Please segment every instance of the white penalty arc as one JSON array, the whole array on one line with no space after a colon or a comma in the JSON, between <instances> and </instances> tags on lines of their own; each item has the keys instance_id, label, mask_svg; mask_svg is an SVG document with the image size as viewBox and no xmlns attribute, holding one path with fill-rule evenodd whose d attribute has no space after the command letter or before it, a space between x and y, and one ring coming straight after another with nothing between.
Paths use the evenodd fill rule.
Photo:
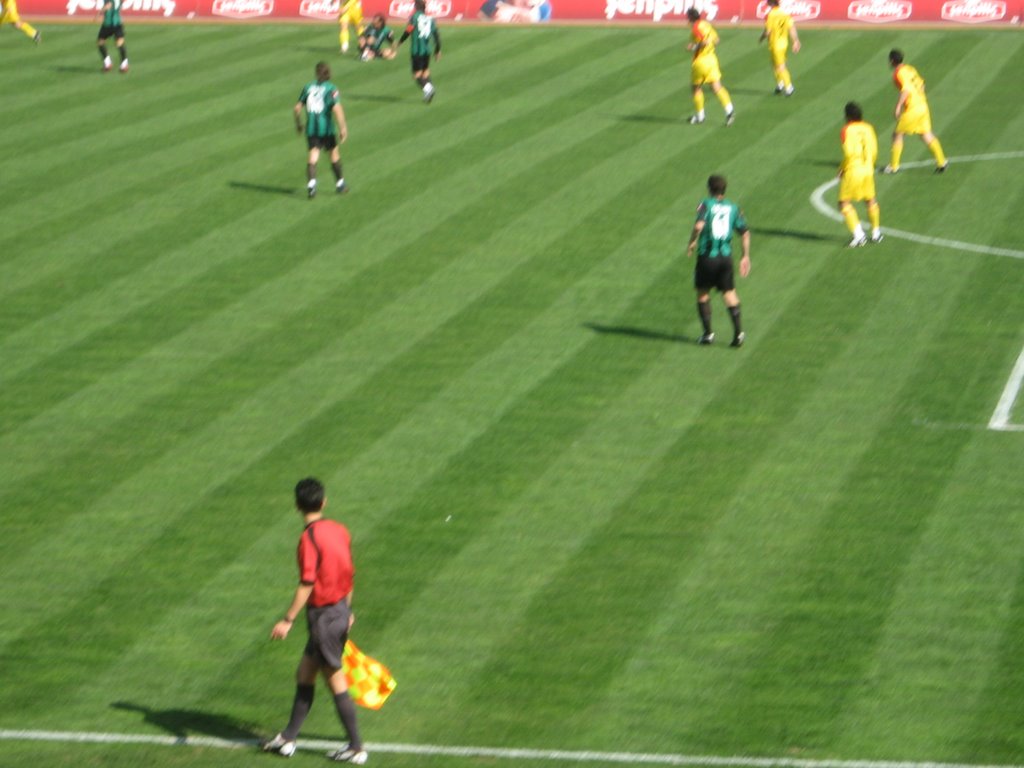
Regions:
<instances>
[{"instance_id":1,"label":"white penalty arc","mask_svg":"<svg viewBox=\"0 0 1024 768\"><path fill-rule=\"evenodd\" d=\"M930 245L962 251L1014 258L1024 259L1024 251L1010 248L1003 248L923 235L883 226L882 230L885 236ZM838 185L839 181L837 176L816 188L810 195L810 202L818 212L835 221L842 222L844 218L834 207L825 202L824 195L831 189ZM951 164L1018 159L1024 158L1024 151L1005 152L962 156L948 158ZM901 168L927 167L933 165L933 160L912 162L902 164Z\"/></svg>"},{"instance_id":2,"label":"white penalty arc","mask_svg":"<svg viewBox=\"0 0 1024 768\"><path fill-rule=\"evenodd\" d=\"M478 758L580 763L601 763L635 765L691 766L697 768L1024 768L1019 765L1002 765L876 760L808 759L777 757L687 755L662 753L582 751L483 747L370 743L366 746L370 752L461 758ZM252 739L230 739L207 736L185 736L30 730L0 730L0 741L31 741L57 743L126 744L140 744L231 749L254 749L258 743ZM322 751L343 748L344 742L304 739L297 743L299 750Z\"/></svg>"}]
</instances>

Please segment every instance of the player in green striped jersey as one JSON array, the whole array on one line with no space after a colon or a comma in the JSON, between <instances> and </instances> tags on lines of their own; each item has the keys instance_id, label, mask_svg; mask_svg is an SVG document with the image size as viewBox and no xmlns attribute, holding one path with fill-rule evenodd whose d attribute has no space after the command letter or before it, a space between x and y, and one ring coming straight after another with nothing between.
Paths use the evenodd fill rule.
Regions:
<instances>
[{"instance_id":1,"label":"player in green striped jersey","mask_svg":"<svg viewBox=\"0 0 1024 768\"><path fill-rule=\"evenodd\" d=\"M120 56L120 65L119 69L121 73L127 73L129 68L128 57L125 44L125 34L121 14L122 0L105 0L102 7L103 17L97 40L98 49L103 62L102 71L109 72L112 67L112 62L107 50L106 44L107 38L114 37Z\"/></svg>"},{"instance_id":2,"label":"player in green striped jersey","mask_svg":"<svg viewBox=\"0 0 1024 768\"><path fill-rule=\"evenodd\" d=\"M721 293L733 323L734 335L731 346L740 348L746 339L741 324L740 302L734 283L731 239L734 231L741 234L742 252L740 263L740 275L745 278L750 272L750 233L741 210L737 205L724 197L727 185L726 179L718 174L708 178L708 195L698 206L696 219L687 249L687 256L697 255L694 284L697 294L699 315L703 326L703 333L697 341L701 344L711 344L714 339L711 323L710 290L715 287Z\"/></svg>"},{"instance_id":3,"label":"player in green striped jersey","mask_svg":"<svg viewBox=\"0 0 1024 768\"><path fill-rule=\"evenodd\" d=\"M297 131L306 135L309 152L307 166L307 190L309 198L314 198L317 189L316 170L321 150L326 149L331 151L331 164L336 180L336 193L348 192L344 179L338 145L347 139L347 127L338 89L330 80L331 74L326 62L320 61L315 68L316 79L304 87L294 108L295 124ZM306 114L306 123L303 127L302 118L303 109Z\"/></svg>"},{"instance_id":4,"label":"player in green striped jersey","mask_svg":"<svg viewBox=\"0 0 1024 768\"><path fill-rule=\"evenodd\" d=\"M438 61L441 55L441 38L436 22L425 13L426 5L425 0L415 0L415 11L398 42L399 45L412 35L411 62L413 77L422 90L424 101L430 103L436 91L431 81L429 67L431 52Z\"/></svg>"}]
</instances>

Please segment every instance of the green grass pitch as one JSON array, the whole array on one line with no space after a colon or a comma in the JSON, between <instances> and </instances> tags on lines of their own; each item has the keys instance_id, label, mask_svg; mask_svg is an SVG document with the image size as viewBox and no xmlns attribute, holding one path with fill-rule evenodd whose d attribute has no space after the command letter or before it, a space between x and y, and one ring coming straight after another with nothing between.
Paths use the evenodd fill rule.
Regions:
<instances>
[{"instance_id":1,"label":"green grass pitch","mask_svg":"<svg viewBox=\"0 0 1024 768\"><path fill-rule=\"evenodd\" d=\"M293 482L310 473L327 482L331 513L352 527L358 564L355 641L391 667L400 684L385 708L360 720L369 742L814 759L1024 764L1024 433L986 429L1024 344L1024 79L1024 38L1017 30L802 29L803 51L791 59L797 96L777 98L757 28L722 28L721 61L739 116L729 129L710 94L707 124L691 127L683 28L446 28L433 105L422 104L405 59L367 64L337 57L334 25L129 26L130 75L100 74L92 27L44 25L41 47L0 30L0 596L0 728L251 738L272 733L286 719L303 632L271 645L268 630L291 598L299 521L290 508ZM878 131L884 163L895 98L885 54L897 45L927 78L936 132L954 163L944 176L922 166L877 179L884 226L942 241L930 244L891 236L878 246L848 251L846 228L813 208L809 196L836 173L843 103L857 99ZM701 348L685 242L707 175L725 174L753 229L753 275L739 283L748 345L729 350L727 315L715 297L716 346ZM342 154L352 194L334 196L324 161L318 198L304 197L304 141L295 134L289 110L320 57L331 61L351 129ZM274 762L242 749L0 742L0 766L244 766ZM500 760L372 754L379 766L485 766ZM322 688L304 736L338 740L341 732ZM947 240L1001 249L1020 256L966 252ZM911 136L904 163L931 157ZM323 764L321 754L301 752L297 765Z\"/></svg>"}]
</instances>

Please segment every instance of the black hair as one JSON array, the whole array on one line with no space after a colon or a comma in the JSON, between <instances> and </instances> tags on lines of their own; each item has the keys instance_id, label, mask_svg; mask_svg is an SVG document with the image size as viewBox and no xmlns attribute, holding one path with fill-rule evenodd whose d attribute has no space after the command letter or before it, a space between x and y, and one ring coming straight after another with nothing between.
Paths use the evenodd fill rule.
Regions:
<instances>
[{"instance_id":1,"label":"black hair","mask_svg":"<svg viewBox=\"0 0 1024 768\"><path fill-rule=\"evenodd\" d=\"M713 175L708 178L707 183L708 190L711 195L716 196L724 195L727 187L727 182L725 177L720 175Z\"/></svg>"},{"instance_id":2,"label":"black hair","mask_svg":"<svg viewBox=\"0 0 1024 768\"><path fill-rule=\"evenodd\" d=\"M897 65L902 64L904 60L904 56L903 52L898 49L892 49L889 54L889 61L891 65Z\"/></svg>"},{"instance_id":3,"label":"black hair","mask_svg":"<svg viewBox=\"0 0 1024 768\"><path fill-rule=\"evenodd\" d=\"M688 19L692 22L697 22L700 18L700 11L695 7L691 7L687 9L687 15Z\"/></svg>"},{"instance_id":4,"label":"black hair","mask_svg":"<svg viewBox=\"0 0 1024 768\"><path fill-rule=\"evenodd\" d=\"M855 102L851 101L845 105L845 114L847 121L859 121L863 120L863 113L860 105Z\"/></svg>"},{"instance_id":5,"label":"black hair","mask_svg":"<svg viewBox=\"0 0 1024 768\"><path fill-rule=\"evenodd\" d=\"M295 487L295 502L298 509L305 514L319 511L323 508L325 499L325 489L322 483L314 478L310 477L299 481Z\"/></svg>"}]
</instances>

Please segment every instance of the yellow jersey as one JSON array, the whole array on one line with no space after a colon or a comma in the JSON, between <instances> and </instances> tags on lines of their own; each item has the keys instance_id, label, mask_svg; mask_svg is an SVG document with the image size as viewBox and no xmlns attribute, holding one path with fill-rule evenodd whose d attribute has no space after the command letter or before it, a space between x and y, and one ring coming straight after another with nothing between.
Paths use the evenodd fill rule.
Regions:
<instances>
[{"instance_id":1,"label":"yellow jersey","mask_svg":"<svg viewBox=\"0 0 1024 768\"><path fill-rule=\"evenodd\" d=\"M894 70L893 79L898 90L902 93L906 93L907 97L904 106L904 111L912 111L927 107L927 100L925 94L925 82L913 66L906 64L901 64Z\"/></svg>"},{"instance_id":2,"label":"yellow jersey","mask_svg":"<svg viewBox=\"0 0 1024 768\"><path fill-rule=\"evenodd\" d=\"M769 46L773 48L784 47L788 46L790 31L793 25L792 17L779 7L772 7L765 18L765 30Z\"/></svg>"},{"instance_id":3,"label":"yellow jersey","mask_svg":"<svg viewBox=\"0 0 1024 768\"><path fill-rule=\"evenodd\" d=\"M693 24L691 31L691 39L694 45L694 50L693 57L695 61L705 57L715 57L715 47L719 40L718 34L711 24L706 19L701 19Z\"/></svg>"},{"instance_id":4,"label":"yellow jersey","mask_svg":"<svg viewBox=\"0 0 1024 768\"><path fill-rule=\"evenodd\" d=\"M840 171L843 175L858 176L873 175L877 159L878 147L877 138L874 128L868 123L864 121L851 121L844 126L841 133L841 140L844 156Z\"/></svg>"}]
</instances>

